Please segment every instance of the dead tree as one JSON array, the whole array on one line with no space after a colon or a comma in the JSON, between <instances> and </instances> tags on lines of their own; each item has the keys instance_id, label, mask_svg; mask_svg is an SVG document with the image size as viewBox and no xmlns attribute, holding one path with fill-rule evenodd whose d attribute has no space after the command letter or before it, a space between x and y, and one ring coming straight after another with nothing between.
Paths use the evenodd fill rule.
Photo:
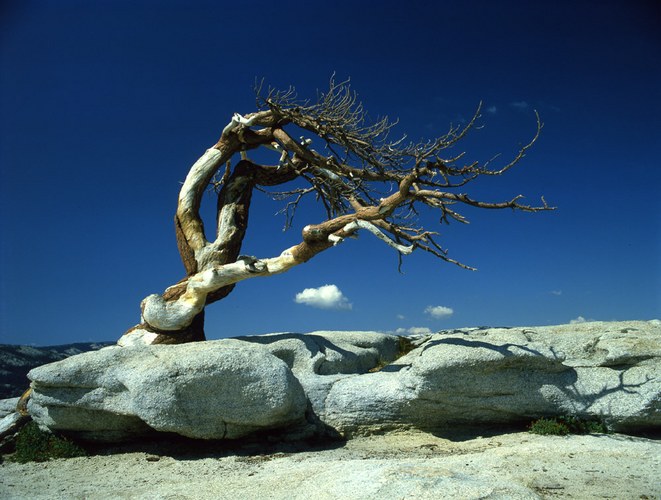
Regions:
<instances>
[{"instance_id":1,"label":"dead tree","mask_svg":"<svg viewBox=\"0 0 661 500\"><path fill-rule=\"evenodd\" d=\"M466 125L453 127L444 135L426 142L408 142L404 139L390 139L394 123L385 118L370 123L361 104L347 82L337 83L331 80L329 91L320 94L314 103L298 101L293 89L282 91L257 89L257 111L246 115L235 114L223 130L219 139L191 168L180 191L175 219L176 238L187 276L161 293L148 296L141 302L142 322L127 331L119 341L120 345L189 342L204 339L204 306L226 297L237 283L246 279L283 273L362 231L370 232L402 255L421 249L440 259L468 269L473 269L452 258L436 239L437 233L422 227L415 208L423 204L437 210L442 223L468 222L458 209L463 205L487 209L510 209L532 212L551 210L543 198L540 206L524 205L520 195L501 202L480 201L460 190L481 176L500 176L519 162L538 138L542 126L538 116L535 135L508 163L498 168L479 162L465 162L463 153L449 157L445 156L475 125L480 115L480 107ZM240 255L240 251L247 227L251 198L255 189L276 190L271 194L285 203L284 212L289 224L301 200L311 196L324 206L326 218L303 227L300 241L277 256L261 258ZM207 239L200 213L203 194L212 185L217 191L216 239ZM248 159L248 152L257 148L267 148L273 151L273 165L258 164Z\"/></svg>"}]
</instances>

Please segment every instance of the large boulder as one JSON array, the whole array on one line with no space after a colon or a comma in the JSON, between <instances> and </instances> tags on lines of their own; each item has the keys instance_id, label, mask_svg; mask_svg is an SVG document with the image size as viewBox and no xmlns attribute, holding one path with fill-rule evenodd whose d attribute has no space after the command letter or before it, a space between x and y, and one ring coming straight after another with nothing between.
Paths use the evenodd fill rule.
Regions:
<instances>
[{"instance_id":1,"label":"large boulder","mask_svg":"<svg viewBox=\"0 0 661 500\"><path fill-rule=\"evenodd\" d=\"M41 425L95 439L121 439L154 431L171 432L194 438L234 438L262 429L299 429L304 422L321 422L345 435L372 433L395 429L414 428L435 431L461 425L522 422L543 416L566 415L601 419L614 430L632 432L661 427L661 322L656 320L516 328L469 328L407 339L414 349L396 360L404 343L400 337L372 332L315 332L307 335L284 333L173 346L111 347L41 367L30 372L34 394L28 409Z\"/></svg>"},{"instance_id":2,"label":"large boulder","mask_svg":"<svg viewBox=\"0 0 661 500\"><path fill-rule=\"evenodd\" d=\"M28 411L41 426L75 435L84 439L107 441L124 440L155 432L170 432L192 438L217 439L241 437L259 430L294 428L299 435L313 431L320 422L308 413L308 391L314 399L315 385L320 385L319 398L325 395L332 376L354 376L391 361L398 355L398 337L372 332L320 332L304 335L287 333L245 337L180 345L115 346L79 355L34 369L29 374L33 390Z\"/></svg>"},{"instance_id":3,"label":"large boulder","mask_svg":"<svg viewBox=\"0 0 661 500\"><path fill-rule=\"evenodd\" d=\"M233 340L173 345L112 347L76 356L32 370L28 375L32 381L33 394L28 408L34 420L51 429L74 433L83 438L110 441L146 434L152 430L175 433L192 438L215 439L240 437L258 430L287 426L299 423L304 419L307 403L304 391L285 363L258 346Z\"/></svg>"},{"instance_id":4,"label":"large boulder","mask_svg":"<svg viewBox=\"0 0 661 500\"><path fill-rule=\"evenodd\" d=\"M409 426L429 430L439 430L455 425L520 422L543 416L566 415L603 420L613 430L629 432L661 426L661 321L602 322L544 327L518 328L477 328L444 332L424 338L420 346L379 372L334 381L317 410L323 421L346 434L371 432Z\"/></svg>"}]
</instances>

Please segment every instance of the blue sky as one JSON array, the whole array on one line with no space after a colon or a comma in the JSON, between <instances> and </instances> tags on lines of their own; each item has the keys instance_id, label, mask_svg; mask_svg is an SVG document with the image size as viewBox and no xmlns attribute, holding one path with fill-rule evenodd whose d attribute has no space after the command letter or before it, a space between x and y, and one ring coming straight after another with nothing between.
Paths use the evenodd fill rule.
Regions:
<instances>
[{"instance_id":1,"label":"blue sky","mask_svg":"<svg viewBox=\"0 0 661 500\"><path fill-rule=\"evenodd\" d=\"M172 223L178 190L191 164L215 141L233 113L254 111L253 84L257 76L278 87L295 86L301 97L313 97L333 75L350 80L371 114L399 118L398 131L416 139L444 134L450 125L468 119L480 101L485 104L481 125L459 148L475 159L486 160L501 152L505 158L534 133L534 109L544 120L543 135L524 161L502 178L488 178L467 187L465 192L492 202L523 193L533 203L542 195L559 210L541 214L465 210L472 224L437 227L434 217L423 215L455 258L480 269L472 273L417 252L404 259L403 273L398 272L395 252L367 234L330 250L284 275L240 283L230 296L207 309L207 337L323 329L365 329L387 331L421 331L480 325L500 326L558 324L581 318L595 321L661 318L661 64L661 22L656 1L540 1L280 2L27 0L3 2L0 8L0 342L44 345L83 341L113 340L139 321L139 300L183 278ZM283 233L277 204L261 195L254 201L243 253L268 257L299 241L301 226L321 221L313 206L297 215L295 228Z\"/></svg>"}]
</instances>

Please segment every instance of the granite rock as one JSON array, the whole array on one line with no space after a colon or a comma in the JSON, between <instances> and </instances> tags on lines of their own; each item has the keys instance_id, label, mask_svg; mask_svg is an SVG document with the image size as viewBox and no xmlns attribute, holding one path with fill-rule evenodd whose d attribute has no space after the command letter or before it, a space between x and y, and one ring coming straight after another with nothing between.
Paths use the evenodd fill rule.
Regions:
<instances>
[{"instance_id":1,"label":"granite rock","mask_svg":"<svg viewBox=\"0 0 661 500\"><path fill-rule=\"evenodd\" d=\"M34 369L29 374L34 392L28 407L33 418L42 426L75 434L83 438L102 440L121 440L155 431L176 433L187 437L206 439L236 438L260 430L293 425L304 420L307 402L303 389L286 364L260 347L243 342L229 340L168 346L109 347L95 352L86 353Z\"/></svg>"},{"instance_id":2,"label":"granite rock","mask_svg":"<svg viewBox=\"0 0 661 500\"><path fill-rule=\"evenodd\" d=\"M123 439L156 431L208 439L241 437L259 430L272 429L298 431L316 421L346 436L414 428L433 432L459 426L521 423L544 416L566 415L603 420L612 430L629 432L661 428L661 321L598 322L544 327L468 328L412 338L414 350L398 358L403 339L396 336L372 332L314 332L308 335L287 333L264 335L173 346L109 347L38 368L29 373L34 393L29 406L33 418L43 426L101 440Z\"/></svg>"}]
</instances>

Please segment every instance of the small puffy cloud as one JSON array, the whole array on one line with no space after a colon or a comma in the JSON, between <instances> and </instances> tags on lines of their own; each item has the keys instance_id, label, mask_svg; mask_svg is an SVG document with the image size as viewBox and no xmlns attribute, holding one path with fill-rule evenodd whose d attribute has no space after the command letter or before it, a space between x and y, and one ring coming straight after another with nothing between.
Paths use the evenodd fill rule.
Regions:
<instances>
[{"instance_id":1,"label":"small puffy cloud","mask_svg":"<svg viewBox=\"0 0 661 500\"><path fill-rule=\"evenodd\" d=\"M562 295L562 291L560 290L553 290L549 293L556 296L560 296Z\"/></svg>"},{"instance_id":2,"label":"small puffy cloud","mask_svg":"<svg viewBox=\"0 0 661 500\"><path fill-rule=\"evenodd\" d=\"M497 113L497 107L494 105L487 107L486 110L488 113L493 115Z\"/></svg>"},{"instance_id":3,"label":"small puffy cloud","mask_svg":"<svg viewBox=\"0 0 661 500\"><path fill-rule=\"evenodd\" d=\"M405 318L405 316L401 314L397 314L396 317L399 320L404 320Z\"/></svg>"},{"instance_id":4,"label":"small puffy cloud","mask_svg":"<svg viewBox=\"0 0 661 500\"><path fill-rule=\"evenodd\" d=\"M525 101L515 101L510 103L511 106L516 109L520 111L525 111L529 108L529 104Z\"/></svg>"},{"instance_id":5,"label":"small puffy cloud","mask_svg":"<svg viewBox=\"0 0 661 500\"><path fill-rule=\"evenodd\" d=\"M428 335L433 333L428 327L411 327L409 328L399 328L395 330L395 333L399 335Z\"/></svg>"},{"instance_id":6,"label":"small puffy cloud","mask_svg":"<svg viewBox=\"0 0 661 500\"><path fill-rule=\"evenodd\" d=\"M452 315L454 311L450 307L440 306L428 306L424 312L437 319L448 317Z\"/></svg>"},{"instance_id":7,"label":"small puffy cloud","mask_svg":"<svg viewBox=\"0 0 661 500\"><path fill-rule=\"evenodd\" d=\"M411 327L407 330L409 334L430 334L433 332L427 327Z\"/></svg>"},{"instance_id":8,"label":"small puffy cloud","mask_svg":"<svg viewBox=\"0 0 661 500\"><path fill-rule=\"evenodd\" d=\"M578 324L587 322L587 320L582 316L578 316L577 318L570 320L570 324Z\"/></svg>"},{"instance_id":9,"label":"small puffy cloud","mask_svg":"<svg viewBox=\"0 0 661 500\"><path fill-rule=\"evenodd\" d=\"M351 310L352 305L336 285L331 284L322 286L318 288L306 288L301 292L297 293L294 299L296 303L307 305L313 307L324 309Z\"/></svg>"}]
</instances>

